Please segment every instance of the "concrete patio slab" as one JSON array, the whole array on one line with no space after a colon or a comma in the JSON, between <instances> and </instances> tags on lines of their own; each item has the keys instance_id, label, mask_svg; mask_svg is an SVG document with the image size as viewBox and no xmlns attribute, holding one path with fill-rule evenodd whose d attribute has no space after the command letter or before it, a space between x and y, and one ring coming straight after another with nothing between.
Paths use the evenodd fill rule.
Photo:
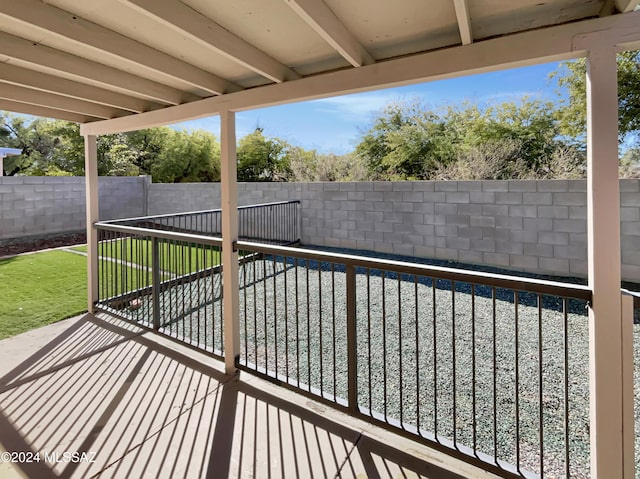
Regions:
<instances>
[{"instance_id":1,"label":"concrete patio slab","mask_svg":"<svg viewBox=\"0 0 640 479\"><path fill-rule=\"evenodd\" d=\"M20 335L0 343L4 355L13 350L20 358L0 368L0 451L40 453L39 461L0 464L0 477L56 478L61 477L165 478L230 477L416 477L454 479L462 477L493 477L448 457L249 374L223 375L219 361L160 336L113 319L107 315L85 316Z\"/></svg>"},{"instance_id":2,"label":"concrete patio slab","mask_svg":"<svg viewBox=\"0 0 640 479\"><path fill-rule=\"evenodd\" d=\"M19 335L20 341L11 338L0 341L0 391L3 386L26 377L32 377L44 371L51 371L61 365L67 365L74 361L107 349L137 335L142 334L144 330L132 324L110 317L105 317L99 325L95 324L93 315L83 314L45 327L36 329Z\"/></svg>"}]
</instances>

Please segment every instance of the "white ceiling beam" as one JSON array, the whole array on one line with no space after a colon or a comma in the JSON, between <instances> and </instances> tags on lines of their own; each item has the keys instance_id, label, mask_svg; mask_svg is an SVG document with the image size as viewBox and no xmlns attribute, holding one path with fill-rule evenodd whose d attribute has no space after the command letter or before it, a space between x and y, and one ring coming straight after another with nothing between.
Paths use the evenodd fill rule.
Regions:
<instances>
[{"instance_id":1,"label":"white ceiling beam","mask_svg":"<svg viewBox=\"0 0 640 479\"><path fill-rule=\"evenodd\" d=\"M469 9L469 4L468 0L453 0L462 43L463 45L467 45L473 43L473 37L472 33Z\"/></svg>"},{"instance_id":2,"label":"white ceiling beam","mask_svg":"<svg viewBox=\"0 0 640 479\"><path fill-rule=\"evenodd\" d=\"M125 113L124 111L102 105L64 96L57 95L10 84L0 82L0 98L60 110L103 119L108 119L120 116Z\"/></svg>"},{"instance_id":3,"label":"white ceiling beam","mask_svg":"<svg viewBox=\"0 0 640 479\"><path fill-rule=\"evenodd\" d=\"M0 110L16 113L32 115L41 117L58 119L78 123L84 123L97 119L92 117L44 107L12 101L0 99Z\"/></svg>"},{"instance_id":4,"label":"white ceiling beam","mask_svg":"<svg viewBox=\"0 0 640 479\"><path fill-rule=\"evenodd\" d=\"M169 77L183 81L214 94L219 94L242 89L239 86L160 51L50 5L45 4L38 0L0 0L0 15L11 21L17 21L37 27L45 32L89 46L99 51L136 64L156 73L160 73Z\"/></svg>"},{"instance_id":5,"label":"white ceiling beam","mask_svg":"<svg viewBox=\"0 0 640 479\"><path fill-rule=\"evenodd\" d=\"M145 97L158 102L175 105L194 100L196 96L181 91L129 73L113 68L15 36L0 32L0 54L17 60L44 67L54 71L62 72L93 81L109 87L114 87L123 92Z\"/></svg>"},{"instance_id":6,"label":"white ceiling beam","mask_svg":"<svg viewBox=\"0 0 640 479\"><path fill-rule=\"evenodd\" d=\"M347 60L352 66L357 67L374 63L375 61L369 53L337 17L329 7L321 0L285 0L286 3L318 34Z\"/></svg>"},{"instance_id":7,"label":"white ceiling beam","mask_svg":"<svg viewBox=\"0 0 640 479\"><path fill-rule=\"evenodd\" d=\"M640 2L640 0L605 0L599 12L599 16L605 16L612 15L618 13L624 13L632 11L637 7Z\"/></svg>"},{"instance_id":8,"label":"white ceiling beam","mask_svg":"<svg viewBox=\"0 0 640 479\"><path fill-rule=\"evenodd\" d=\"M618 12L624 13L632 11L639 5L640 1L640 0L615 0L615 5Z\"/></svg>"},{"instance_id":9,"label":"white ceiling beam","mask_svg":"<svg viewBox=\"0 0 640 479\"><path fill-rule=\"evenodd\" d=\"M522 32L461 46L409 56L352 69L348 69L304 78L300 80L265 86L136 115L81 125L82 134L102 134L135 130L215 115L224 109L239 111L391 87L462 76L584 56L590 41L606 42L610 45L630 45L640 40L640 11Z\"/></svg>"},{"instance_id":10,"label":"white ceiling beam","mask_svg":"<svg viewBox=\"0 0 640 479\"><path fill-rule=\"evenodd\" d=\"M232 61L275 82L281 82L300 78L299 74L208 18L178 0L126 0L126 2L142 13L155 19L167 26L188 36Z\"/></svg>"},{"instance_id":11,"label":"white ceiling beam","mask_svg":"<svg viewBox=\"0 0 640 479\"><path fill-rule=\"evenodd\" d=\"M74 81L19 67L3 62L0 67L0 81L52 93L88 101L125 110L136 113L158 109L160 105L155 103Z\"/></svg>"}]
</instances>

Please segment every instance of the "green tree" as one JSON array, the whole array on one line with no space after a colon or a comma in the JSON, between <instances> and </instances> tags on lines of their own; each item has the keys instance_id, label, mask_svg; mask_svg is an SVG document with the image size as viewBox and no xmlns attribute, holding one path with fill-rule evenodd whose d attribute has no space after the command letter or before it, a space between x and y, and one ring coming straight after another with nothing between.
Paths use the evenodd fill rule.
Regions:
<instances>
[{"instance_id":1,"label":"green tree","mask_svg":"<svg viewBox=\"0 0 640 479\"><path fill-rule=\"evenodd\" d=\"M481 112L474 106L468 106L456 112L449 110L447 117L448 129L457 129L459 133L454 141L458 141L459 149L458 154L495 145L498 151L505 151L503 147L505 143L511 146L506 149L516 152L521 169L531 170L533 174L546 165L556 149L560 144L557 140L559 129L555 116L553 104L524 98L519 103L507 102L487 108Z\"/></svg>"},{"instance_id":2,"label":"green tree","mask_svg":"<svg viewBox=\"0 0 640 479\"><path fill-rule=\"evenodd\" d=\"M393 103L386 107L383 112L374 122L372 126L363 136L356 148L356 152L366 163L372 176L376 179L427 179L437 168L439 164L446 163L451 159L451 149L445 142L445 124L442 118L434 112L427 110L418 102L408 103Z\"/></svg>"},{"instance_id":3,"label":"green tree","mask_svg":"<svg viewBox=\"0 0 640 479\"><path fill-rule=\"evenodd\" d=\"M161 127L123 134L102 135L98 137L98 175L125 176L144 174L152 174L157 182L218 181L220 176L220 148L215 136L204 131L188 132L179 132L167 127ZM79 124L41 118L30 120L23 116L0 113L0 145L22 149L22 155L8 157L4 162L4 170L11 175L84 175L84 141L79 131Z\"/></svg>"},{"instance_id":4,"label":"green tree","mask_svg":"<svg viewBox=\"0 0 640 479\"><path fill-rule=\"evenodd\" d=\"M153 162L149 161L150 169L154 181L161 182L208 182L220 180L220 146L213 134L200 130L190 132L167 129L162 136L163 143Z\"/></svg>"},{"instance_id":5,"label":"green tree","mask_svg":"<svg viewBox=\"0 0 640 479\"><path fill-rule=\"evenodd\" d=\"M59 142L57 138L50 134L48 120L40 118L30 121L23 117L4 113L0 118L0 130L2 130L1 138L4 146L22 149L22 155L10 156L7 160L4 168L9 176L18 174L39 175L45 175Z\"/></svg>"},{"instance_id":6,"label":"green tree","mask_svg":"<svg viewBox=\"0 0 640 479\"><path fill-rule=\"evenodd\" d=\"M288 181L305 182L334 181L366 181L369 177L367 166L359 156L353 153L343 155L327 154L320 154L314 150L309 151L299 147L291 147L288 153L289 172Z\"/></svg>"},{"instance_id":7,"label":"green tree","mask_svg":"<svg viewBox=\"0 0 640 479\"><path fill-rule=\"evenodd\" d=\"M372 176L378 179L429 179L433 178L466 179L492 179L549 177L554 172L562 171L566 175L575 175L582 171L584 156L578 147L567 149L568 145L559 138L559 127L552 104L525 98L517 103L504 103L482 109L466 103L458 106L452 106L440 113L423 109L419 103L389 105L364 135L356 148L357 153L366 162ZM553 163L561 160L562 168L553 167Z\"/></svg>"},{"instance_id":8,"label":"green tree","mask_svg":"<svg viewBox=\"0 0 640 479\"><path fill-rule=\"evenodd\" d=\"M576 139L583 143L586 130L586 59L580 59L572 61L562 62L557 70L551 73L551 77L557 79L558 85L563 89L558 92L568 91L568 97L557 111L561 132ZM640 51L627 51L617 55L618 70L619 124L620 139L640 133Z\"/></svg>"},{"instance_id":9,"label":"green tree","mask_svg":"<svg viewBox=\"0 0 640 479\"><path fill-rule=\"evenodd\" d=\"M173 134L173 130L168 127L156 127L127 133L127 142L130 147L135 153L134 163L138 168L141 174L151 174L152 165L158 161L158 158Z\"/></svg>"},{"instance_id":10,"label":"green tree","mask_svg":"<svg viewBox=\"0 0 640 479\"><path fill-rule=\"evenodd\" d=\"M288 153L289 145L283 141L277 138L268 138L264 136L262 128L256 128L255 131L240 139L236 154L238 163L237 170L237 174L239 181L253 182L266 181L283 181L289 176Z\"/></svg>"}]
</instances>

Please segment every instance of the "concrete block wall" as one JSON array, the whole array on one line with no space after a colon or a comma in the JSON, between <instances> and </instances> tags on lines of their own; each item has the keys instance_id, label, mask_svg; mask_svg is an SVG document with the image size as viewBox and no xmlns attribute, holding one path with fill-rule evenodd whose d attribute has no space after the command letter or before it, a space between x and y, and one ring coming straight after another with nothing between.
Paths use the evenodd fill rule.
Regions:
<instances>
[{"instance_id":1,"label":"concrete block wall","mask_svg":"<svg viewBox=\"0 0 640 479\"><path fill-rule=\"evenodd\" d=\"M83 230L86 222L85 209L85 177L0 177L0 239ZM146 177L104 177L99 179L100 213L101 220L144 215L146 210L146 192L150 179Z\"/></svg>"},{"instance_id":2,"label":"concrete block wall","mask_svg":"<svg viewBox=\"0 0 640 479\"><path fill-rule=\"evenodd\" d=\"M334 183L317 184L315 194L303 196L303 241L312 244L362 249L380 252L488 265L521 271L585 277L587 272L586 180L541 180L537 181L489 181ZM640 180L621 180L622 275L625 280L640 281Z\"/></svg>"},{"instance_id":3,"label":"concrete block wall","mask_svg":"<svg viewBox=\"0 0 640 479\"><path fill-rule=\"evenodd\" d=\"M181 184L150 184L148 192L148 214L153 215L191 211L196 211L220 208L221 198L220 183L183 183ZM238 202L239 206L272 202L295 200L301 200L304 189L313 188L313 184L295 183L238 183Z\"/></svg>"},{"instance_id":4,"label":"concrete block wall","mask_svg":"<svg viewBox=\"0 0 640 479\"><path fill-rule=\"evenodd\" d=\"M587 276L586 181L543 180L535 181L369 182L355 183L240 183L238 187L238 204L243 205L301 199L302 243L322 246L341 247L489 265L515 270L562 275ZM0 239L83 229L85 218L84 178L0 177ZM100 177L100 218L105 219L220 208L220 184L151 184L148 177ZM640 282L640 180L621 180L622 273L625 280Z\"/></svg>"},{"instance_id":5,"label":"concrete block wall","mask_svg":"<svg viewBox=\"0 0 640 479\"><path fill-rule=\"evenodd\" d=\"M239 205L298 199L302 201L302 243L324 246L350 248L495 266L514 270L570 276L587 276L586 180L541 180L534 181L371 182L351 183L242 183L238 185ZM640 180L621 180L621 218L623 279L640 282ZM219 207L219 185L150 185L150 214L212 208Z\"/></svg>"}]
</instances>

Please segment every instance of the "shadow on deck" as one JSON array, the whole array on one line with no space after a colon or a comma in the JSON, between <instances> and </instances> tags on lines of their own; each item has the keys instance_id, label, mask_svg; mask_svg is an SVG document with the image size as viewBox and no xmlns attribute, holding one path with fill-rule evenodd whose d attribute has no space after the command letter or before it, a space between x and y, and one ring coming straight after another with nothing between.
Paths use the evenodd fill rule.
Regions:
<instances>
[{"instance_id":1,"label":"shadow on deck","mask_svg":"<svg viewBox=\"0 0 640 479\"><path fill-rule=\"evenodd\" d=\"M0 477L66 478L71 477L186 477L414 477L437 478L486 477L490 475L408 440L382 430L248 374L223 375L221 362L104 314L86 315L0 341L0 442L4 451L28 453L14 458L23 462L11 464L0 461ZM40 461L24 462L29 459L38 452Z\"/></svg>"}]
</instances>

